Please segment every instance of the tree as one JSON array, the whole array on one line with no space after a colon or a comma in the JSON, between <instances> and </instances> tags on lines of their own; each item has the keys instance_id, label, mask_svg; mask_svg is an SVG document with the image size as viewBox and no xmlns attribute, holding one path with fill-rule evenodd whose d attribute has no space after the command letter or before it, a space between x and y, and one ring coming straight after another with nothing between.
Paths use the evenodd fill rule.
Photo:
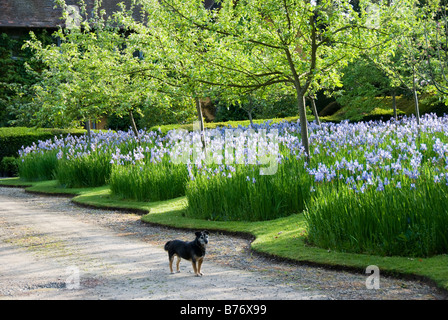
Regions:
<instances>
[{"instance_id":1,"label":"tree","mask_svg":"<svg viewBox=\"0 0 448 320\"><path fill-rule=\"evenodd\" d=\"M26 35L16 38L4 33L0 35L0 126L15 125L29 126L28 116L29 114L28 108L32 103L31 95L29 94L31 86L38 81L39 77L38 73L33 73L27 72L27 66L31 66L37 70L43 66L32 61L32 52L29 50L20 50L23 44L29 37ZM44 30L35 34L43 43L48 43L52 40L49 34Z\"/></svg>"},{"instance_id":2,"label":"tree","mask_svg":"<svg viewBox=\"0 0 448 320\"><path fill-rule=\"evenodd\" d=\"M104 12L100 12L97 5L93 17L89 18L84 6L81 5L83 18L80 24L71 28L59 29L53 36L59 39L59 43L44 46L33 34L31 40L26 42L24 48L32 48L36 59L42 62L45 66L41 74L41 81L33 87L36 95L35 103L40 105L35 121L37 125L49 120L55 125L63 127L72 126L76 123L83 122L89 123L96 120L102 115L111 111L111 98L115 96L117 80L111 77L111 73L115 66L120 64L122 57L119 49L123 42L122 37L104 21ZM64 1L57 1L63 8L64 18L67 19L68 11Z\"/></svg>"},{"instance_id":3,"label":"tree","mask_svg":"<svg viewBox=\"0 0 448 320\"><path fill-rule=\"evenodd\" d=\"M448 27L447 4L446 0L432 1L427 12L430 19L426 19L424 22L424 34L425 42L424 51L431 81L431 82L439 93L445 97L445 104L448 104L448 80L447 76L448 64Z\"/></svg>"},{"instance_id":4,"label":"tree","mask_svg":"<svg viewBox=\"0 0 448 320\"><path fill-rule=\"evenodd\" d=\"M392 87L391 80L383 70L377 66L370 55L363 55L355 60L342 70L344 75L342 78L343 87L333 93L339 104L350 107L354 112L358 112L360 120L363 116L358 110L372 109L379 106L379 100L374 98L389 95L395 96L397 91L397 87ZM394 117L397 118L396 104L393 104L394 113Z\"/></svg>"},{"instance_id":5,"label":"tree","mask_svg":"<svg viewBox=\"0 0 448 320\"><path fill-rule=\"evenodd\" d=\"M195 78L202 84L218 87L230 99L238 99L238 95L259 92L261 88L272 90L282 91L295 94L300 118L302 143L309 157L308 131L304 100L312 84L317 89L320 84L336 85L341 81L337 70L364 51L378 44L380 31L385 29L396 12L390 6L378 5L382 21L378 26L369 26L367 22L369 1L360 1L356 12L351 1L328 1L260 0L220 1L220 8L211 11L199 8L197 1L171 0L160 0L163 10L178 23L184 35L195 34L196 41L201 41L201 46L192 46L188 53L198 57L196 61L202 61L201 70L205 64L208 68Z\"/></svg>"},{"instance_id":6,"label":"tree","mask_svg":"<svg viewBox=\"0 0 448 320\"><path fill-rule=\"evenodd\" d=\"M79 23L68 28L60 29L53 35L59 39L59 43L45 46L35 36L25 45L34 51L35 57L45 65L40 82L34 86L36 96L35 101L39 106L35 121L37 125L50 120L55 126L73 126L80 122L86 122L88 130L90 121L96 121L103 115L113 113L120 117L126 115L130 117L132 130L138 139L138 131L133 114L141 111L142 106L165 107L162 103L161 94L164 90L160 85L158 69L156 50L141 51L135 40L137 35L131 36L123 23L123 18L132 19L134 7L126 8L122 5L115 13L107 15L104 10L100 10L101 0L96 0L93 13L87 13L84 2L79 2L81 9L76 19ZM63 8L63 19L68 19L70 11L64 0L58 0L58 4ZM153 73L154 77L140 77L135 70L143 70Z\"/></svg>"},{"instance_id":7,"label":"tree","mask_svg":"<svg viewBox=\"0 0 448 320\"><path fill-rule=\"evenodd\" d=\"M433 91L433 87L429 85L429 70L424 48L425 38L425 32L424 27L428 21L432 19L432 15L430 13L431 7L425 6L421 6L419 0L411 1L408 6L400 8L403 19L395 22L394 27L390 34L391 39L390 43L391 47L386 53L382 52L378 52L371 60L377 66L384 71L391 81L391 87L396 88L400 87L407 90L412 94L414 101L417 124L420 124L420 115L418 93L424 90L429 92Z\"/></svg>"}]
</instances>

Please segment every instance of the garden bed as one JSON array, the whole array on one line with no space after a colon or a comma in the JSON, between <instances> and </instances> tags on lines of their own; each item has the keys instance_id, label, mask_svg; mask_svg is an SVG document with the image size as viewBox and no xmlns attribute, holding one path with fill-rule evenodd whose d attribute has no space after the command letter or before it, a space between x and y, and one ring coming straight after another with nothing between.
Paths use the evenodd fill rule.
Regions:
<instances>
[{"instance_id":1,"label":"garden bed","mask_svg":"<svg viewBox=\"0 0 448 320\"><path fill-rule=\"evenodd\" d=\"M446 270L440 270L440 259L444 260L448 251L448 239L444 232L448 223L448 210L445 206L448 192L448 117L425 115L417 126L415 118L384 122L310 124L311 155L307 159L300 142L300 125L295 122L266 123L247 128L218 128L206 130L203 142L198 132L170 131L164 136L156 131L141 132L138 139L130 132L97 132L90 141L82 137L50 140L21 151L20 172L33 172L25 169L48 163L48 172L58 179L51 188L72 187L83 188L82 194L73 200L82 204L132 208L149 211L141 220L183 228L203 228L250 234L256 238L252 245L255 250L287 259L359 269L373 263L390 272L427 276L431 273L447 274ZM428 271L418 273L422 261L428 261ZM43 179L26 176L28 180ZM98 181L93 176L103 178Z\"/></svg>"}]
</instances>

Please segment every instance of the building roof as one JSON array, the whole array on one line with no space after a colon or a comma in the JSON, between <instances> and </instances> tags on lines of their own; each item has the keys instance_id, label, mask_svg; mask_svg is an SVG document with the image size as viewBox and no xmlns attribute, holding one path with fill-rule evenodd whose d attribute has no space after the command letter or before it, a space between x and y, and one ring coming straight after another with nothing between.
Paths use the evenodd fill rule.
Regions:
<instances>
[{"instance_id":1,"label":"building roof","mask_svg":"<svg viewBox=\"0 0 448 320\"><path fill-rule=\"evenodd\" d=\"M60 26L65 27L65 21L61 20L62 11L59 7L55 8L55 4L54 0L0 0L0 27L29 28L56 28ZM126 0L103 0L101 8L106 10L107 14L118 10L117 4L121 2L129 4L132 1ZM87 10L92 11L94 0L84 0L87 5ZM66 5L78 5L78 0L66 0Z\"/></svg>"}]
</instances>

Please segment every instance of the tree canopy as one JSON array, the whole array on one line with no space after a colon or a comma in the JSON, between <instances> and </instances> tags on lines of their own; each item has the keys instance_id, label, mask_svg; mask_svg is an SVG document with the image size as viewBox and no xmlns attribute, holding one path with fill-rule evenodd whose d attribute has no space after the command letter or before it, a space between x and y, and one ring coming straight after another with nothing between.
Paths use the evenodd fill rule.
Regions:
<instances>
[{"instance_id":1,"label":"tree canopy","mask_svg":"<svg viewBox=\"0 0 448 320\"><path fill-rule=\"evenodd\" d=\"M342 77L349 63L365 57L389 78L387 85L392 87L405 84L417 93L417 85L422 89L422 78L416 78L417 71L421 73L425 66L430 51L428 47L438 41L432 32L444 20L434 18L441 3L437 0L430 0L426 9L416 0L377 1L363 0L312 0L308 1L288 0L221 0L212 8L206 8L201 0L136 0L142 19L134 20L133 11L136 7L126 8L123 4L117 12L107 14L99 9L101 1L97 0L94 12L87 14L82 0L80 15L76 20L80 26L59 30L55 35L59 40L59 45L44 46L35 37L25 45L35 51L35 57L47 67L42 73L42 81L35 86L36 100L41 106L36 114L37 122L50 119L59 126L70 126L75 121L94 120L107 113L122 115L139 112L141 104L150 101L154 106L167 99L196 105L198 117L202 118L201 99L208 97L238 105L246 99L264 99L275 96L295 96L300 119L302 143L305 151L309 156L308 128L304 99L322 89L331 90L342 86ZM68 19L70 14L64 0L58 0L58 4L64 8L64 18ZM364 77L369 74L368 68L364 68Z\"/></svg>"},{"instance_id":2,"label":"tree canopy","mask_svg":"<svg viewBox=\"0 0 448 320\"><path fill-rule=\"evenodd\" d=\"M330 88L340 85L341 68L356 57L369 50L385 45L387 31L392 21L402 18L397 7L408 4L405 0L394 4L360 1L356 3L356 9L351 1L329 1L259 0L219 1L220 6L213 10L206 10L200 1L162 0L144 0L145 8L157 8L156 16L172 23L180 35L170 38L171 47L188 54L194 66L186 75L194 82L216 88L228 99L238 100L242 94L253 93L263 96L269 92L277 92L292 93L296 96L302 131L302 143L307 154L309 154L308 134L304 98L309 93L323 87ZM151 11L147 12L150 21L152 16Z\"/></svg>"}]
</instances>

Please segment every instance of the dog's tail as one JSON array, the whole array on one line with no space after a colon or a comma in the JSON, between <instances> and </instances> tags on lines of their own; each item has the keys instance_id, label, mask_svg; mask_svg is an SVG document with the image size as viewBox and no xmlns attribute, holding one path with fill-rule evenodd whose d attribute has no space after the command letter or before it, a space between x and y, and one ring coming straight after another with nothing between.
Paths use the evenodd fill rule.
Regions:
<instances>
[{"instance_id":1,"label":"dog's tail","mask_svg":"<svg viewBox=\"0 0 448 320\"><path fill-rule=\"evenodd\" d=\"M166 251L168 251L169 246L171 242L172 241L169 241L165 244L164 249Z\"/></svg>"}]
</instances>

